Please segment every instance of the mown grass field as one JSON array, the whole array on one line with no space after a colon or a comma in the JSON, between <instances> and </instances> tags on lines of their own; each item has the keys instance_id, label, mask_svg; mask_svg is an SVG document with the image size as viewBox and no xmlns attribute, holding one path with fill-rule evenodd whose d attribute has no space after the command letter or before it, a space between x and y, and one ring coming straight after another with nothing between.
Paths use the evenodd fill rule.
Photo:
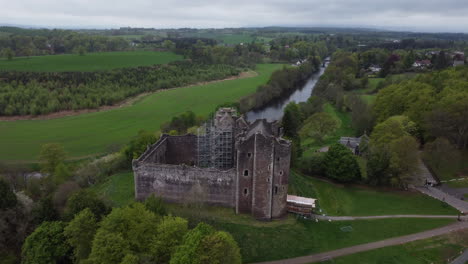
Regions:
<instances>
[{"instance_id":1,"label":"mown grass field","mask_svg":"<svg viewBox=\"0 0 468 264\"><path fill-rule=\"evenodd\" d=\"M413 242L401 245L383 248L342 257L331 260L323 263L345 264L359 263L362 264L373 264L377 263L394 264L399 264L403 263L408 264L425 264L429 263L438 264L444 264L448 263L460 255L462 251L468 247L468 231L464 231Z\"/></svg>"},{"instance_id":2,"label":"mown grass field","mask_svg":"<svg viewBox=\"0 0 468 264\"><path fill-rule=\"evenodd\" d=\"M457 211L451 207L442 202L427 196L414 192L385 190L363 186L359 186L339 185L327 182L308 176L293 172L290 177L290 193L294 193L303 196L317 198L321 213L334 216L361 216L384 215L409 214L444 215L457 215Z\"/></svg>"},{"instance_id":3,"label":"mown grass field","mask_svg":"<svg viewBox=\"0 0 468 264\"><path fill-rule=\"evenodd\" d=\"M133 105L107 111L97 112L48 120L0 121L0 160L10 162L33 162L37 160L41 145L51 142L56 142L62 144L68 153L69 158L77 158L101 154L106 152L109 148L125 144L142 129L153 131L159 130L161 125L180 113L190 110L198 115L205 116L214 110L217 105L227 102L235 102L244 96L255 92L258 86L267 82L272 72L283 67L279 64L260 64L257 68L258 75L254 77L231 80L189 87L180 88L158 92L145 97Z\"/></svg>"},{"instance_id":4,"label":"mown grass field","mask_svg":"<svg viewBox=\"0 0 468 264\"><path fill-rule=\"evenodd\" d=\"M236 215L233 209L227 208L200 206L189 206L169 204L169 212L175 215L188 218L191 226L195 225L200 221L204 221L222 230L230 232L240 246L244 263L273 260L302 256L350 246L423 231L449 224L454 221L449 219L394 219L359 221L336 221L332 222L322 221L316 223L315 221L299 219L292 215L286 219L269 222L256 221L248 215ZM126 172L111 176L107 182L90 188L114 206L123 206L134 201L133 172ZM321 186L314 188L311 181L307 179L299 179L293 176L291 180L301 195L319 193ZM394 194L388 199L394 199L400 195ZM411 202L411 199L404 199L403 202ZM380 195L375 190L374 195ZM388 208L390 207L380 205L380 207ZM375 209L365 207L371 211ZM325 191L330 192L330 188Z\"/></svg>"},{"instance_id":5,"label":"mown grass field","mask_svg":"<svg viewBox=\"0 0 468 264\"><path fill-rule=\"evenodd\" d=\"M169 52L137 51L132 51L128 52L110 52L88 53L83 56L76 54L52 55L47 56L19 57L15 58L11 61L4 59L0 59L0 71L8 70L21 71L59 72L74 71L94 71L107 70L117 68L133 67L160 64L165 64L174 61L183 59L182 56Z\"/></svg>"}]
</instances>

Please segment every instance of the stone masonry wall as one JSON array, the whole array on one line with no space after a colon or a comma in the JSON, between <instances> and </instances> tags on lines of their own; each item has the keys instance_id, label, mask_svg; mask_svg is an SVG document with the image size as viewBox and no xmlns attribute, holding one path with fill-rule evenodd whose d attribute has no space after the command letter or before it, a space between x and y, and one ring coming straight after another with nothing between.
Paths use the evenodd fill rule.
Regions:
<instances>
[{"instance_id":1,"label":"stone masonry wall","mask_svg":"<svg viewBox=\"0 0 468 264\"><path fill-rule=\"evenodd\" d=\"M133 165L135 184L135 194L137 200L143 200L153 193L167 201L180 203L197 201L215 205L230 207L235 207L235 180L236 171L233 169L227 171L223 171L215 169L200 168L182 165L158 164L147 163L134 160Z\"/></svg>"}]
</instances>

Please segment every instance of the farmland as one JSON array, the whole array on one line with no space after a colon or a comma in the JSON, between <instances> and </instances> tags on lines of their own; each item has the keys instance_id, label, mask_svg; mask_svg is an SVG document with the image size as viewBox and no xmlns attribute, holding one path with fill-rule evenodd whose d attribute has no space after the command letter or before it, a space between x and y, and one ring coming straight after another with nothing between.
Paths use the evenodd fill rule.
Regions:
<instances>
[{"instance_id":1,"label":"farmland","mask_svg":"<svg viewBox=\"0 0 468 264\"><path fill-rule=\"evenodd\" d=\"M128 52L107 52L91 53L81 56L77 54L56 55L27 57L19 57L15 58L11 61L4 59L0 59L0 70L25 71L52 72L83 71L96 71L130 67L145 66L157 64L163 64L182 59L182 56L169 52L134 51Z\"/></svg>"},{"instance_id":2,"label":"farmland","mask_svg":"<svg viewBox=\"0 0 468 264\"><path fill-rule=\"evenodd\" d=\"M31 162L36 160L42 144L53 142L61 143L68 153L69 158L77 158L101 154L106 152L112 146L118 146L124 144L141 129L153 131L159 130L161 124L168 121L174 116L190 109L198 115L206 116L219 104L227 102L235 102L244 96L254 92L258 86L267 82L272 72L283 67L279 64L259 64L257 68L258 75L250 78L238 79L189 87L167 90L149 95L133 105L103 112L97 112L48 120L31 120L0 122L0 160L7 161L22 161Z\"/></svg>"}]
</instances>

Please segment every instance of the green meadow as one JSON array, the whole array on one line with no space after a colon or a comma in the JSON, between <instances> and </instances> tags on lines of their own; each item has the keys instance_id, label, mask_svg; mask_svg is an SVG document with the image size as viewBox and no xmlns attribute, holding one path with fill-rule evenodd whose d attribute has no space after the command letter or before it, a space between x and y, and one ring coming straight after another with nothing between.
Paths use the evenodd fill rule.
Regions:
<instances>
[{"instance_id":1,"label":"green meadow","mask_svg":"<svg viewBox=\"0 0 468 264\"><path fill-rule=\"evenodd\" d=\"M128 52L111 52L89 53L82 56L75 54L53 55L46 56L20 57L15 58L11 61L4 59L0 59L0 71L27 71L50 72L85 71L93 71L108 70L118 68L145 66L159 64L166 64L170 62L183 59L182 56L169 52L137 51L130 51Z\"/></svg>"},{"instance_id":2,"label":"green meadow","mask_svg":"<svg viewBox=\"0 0 468 264\"><path fill-rule=\"evenodd\" d=\"M333 216L365 216L406 214L437 215L457 215L458 211L442 202L422 194L415 192L393 190L391 189L374 188L367 186L339 185L308 176L302 175L292 171L290 179L289 193L295 194L303 196L317 198L321 213Z\"/></svg>"},{"instance_id":3,"label":"green meadow","mask_svg":"<svg viewBox=\"0 0 468 264\"><path fill-rule=\"evenodd\" d=\"M147 96L133 105L106 111L83 114L55 119L43 120L0 121L0 160L12 162L33 162L37 160L41 145L46 143L55 142L62 144L68 153L69 158L78 158L102 154L107 152L109 148L125 144L142 129L153 131L159 130L161 125L180 113L191 110L198 115L205 116L214 110L217 105L227 102L237 102L241 97L255 92L258 86L267 82L272 72L283 67L279 64L259 64L257 68L258 75L254 77L217 82L208 84L162 91Z\"/></svg>"},{"instance_id":4,"label":"green meadow","mask_svg":"<svg viewBox=\"0 0 468 264\"><path fill-rule=\"evenodd\" d=\"M468 232L464 231L417 241L401 245L387 247L359 253L337 258L325 263L344 264L352 263L369 264L379 263L392 264L398 264L402 263L409 264L425 264L429 263L438 264L443 264L448 263L460 255L468 246Z\"/></svg>"}]
</instances>

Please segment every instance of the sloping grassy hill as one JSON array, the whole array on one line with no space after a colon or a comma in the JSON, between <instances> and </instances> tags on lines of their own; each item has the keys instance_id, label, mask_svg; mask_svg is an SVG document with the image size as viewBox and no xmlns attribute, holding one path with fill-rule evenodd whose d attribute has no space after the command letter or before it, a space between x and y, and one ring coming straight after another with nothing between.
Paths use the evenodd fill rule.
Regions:
<instances>
[{"instance_id":1,"label":"sloping grassy hill","mask_svg":"<svg viewBox=\"0 0 468 264\"><path fill-rule=\"evenodd\" d=\"M327 182L311 177L292 172L290 178L289 193L292 193L303 196L317 198L319 202L319 206L324 214L335 216L362 216L403 214L450 215L457 215L458 211L442 202L422 194L414 192L403 191L387 190L363 186L359 186L339 185Z\"/></svg>"},{"instance_id":2,"label":"sloping grassy hill","mask_svg":"<svg viewBox=\"0 0 468 264\"><path fill-rule=\"evenodd\" d=\"M231 80L203 85L175 89L163 91L147 96L134 105L103 112L98 112L48 120L0 121L0 161L36 161L41 145L50 142L56 142L62 144L72 159L105 152L109 146L125 144L141 129L153 131L159 130L161 124L168 121L173 117L188 110L192 110L198 115L207 115L219 104L227 102L235 102L244 96L254 92L258 86L267 82L272 72L283 66L279 64L260 64L257 68L258 75L254 77Z\"/></svg>"},{"instance_id":3,"label":"sloping grassy hill","mask_svg":"<svg viewBox=\"0 0 468 264\"><path fill-rule=\"evenodd\" d=\"M182 56L169 52L137 51L130 51L128 52L111 52L89 53L82 56L75 54L53 55L45 56L23 57L14 58L11 62L5 59L0 59L0 70L29 71L54 72L79 71L92 71L107 70L117 68L144 66L159 64L165 64L174 61L183 59Z\"/></svg>"}]
</instances>

